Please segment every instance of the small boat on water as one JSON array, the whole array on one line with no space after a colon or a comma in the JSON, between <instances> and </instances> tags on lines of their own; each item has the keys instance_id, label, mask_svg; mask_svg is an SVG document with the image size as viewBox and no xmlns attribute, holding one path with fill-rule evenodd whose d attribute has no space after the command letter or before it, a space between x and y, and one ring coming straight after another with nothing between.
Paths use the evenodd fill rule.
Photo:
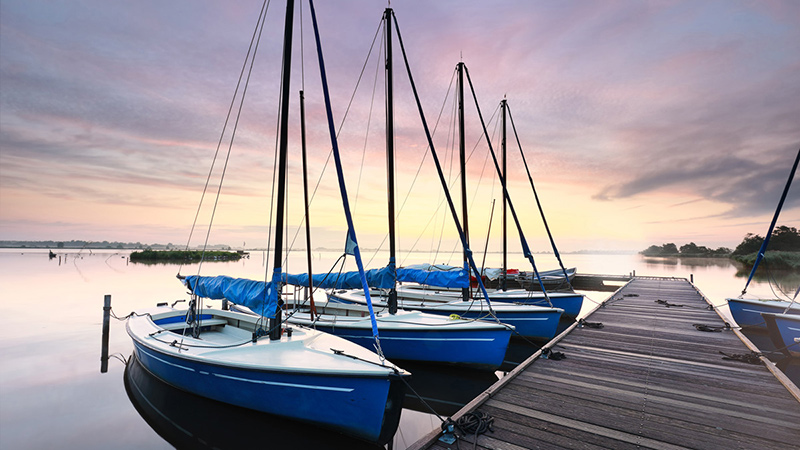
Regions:
<instances>
[{"instance_id":1,"label":"small boat on water","mask_svg":"<svg viewBox=\"0 0 800 450\"><path fill-rule=\"evenodd\" d=\"M765 332L767 327L762 314L782 314L787 311L790 314L800 314L800 304L792 304L792 302L775 299L735 298L728 298L727 301L732 315L738 326L751 331L760 331Z\"/></svg>"},{"instance_id":2,"label":"small boat on water","mask_svg":"<svg viewBox=\"0 0 800 450\"><path fill-rule=\"evenodd\" d=\"M126 329L133 340L136 357L149 372L167 383L195 394L234 405L310 423L373 442L386 442L394 433L398 424L405 387L402 379L410 374L381 360L375 353L336 336L303 327L286 328L278 340L253 338L263 324L263 319L242 313L205 308L191 323L187 323L188 310L178 310L165 306L137 314L128 319Z\"/></svg>"},{"instance_id":3,"label":"small boat on water","mask_svg":"<svg viewBox=\"0 0 800 450\"><path fill-rule=\"evenodd\" d=\"M776 348L788 356L800 357L800 311L795 314L783 313L779 314L765 313L761 314L765 323L769 336Z\"/></svg>"},{"instance_id":4,"label":"small boat on water","mask_svg":"<svg viewBox=\"0 0 800 450\"><path fill-rule=\"evenodd\" d=\"M283 321L280 296L283 291L284 238L283 234L287 196L289 99L294 11L294 0L287 0L284 29L278 135L276 150L275 206L274 258L271 281L262 281L220 276L179 275L191 293L189 308L178 310L165 306L130 314L126 327L133 342L136 358L145 369L168 384L198 395L233 405L302 421L382 445L392 438L398 426L408 373L390 362L381 354L378 331L372 315L372 334L377 354L345 339L316 330L299 326L287 327ZM342 165L335 133L319 35L313 2L309 1L316 41L327 117L344 213L348 223L347 238L358 265L362 281L364 273L342 173ZM258 316L205 307L204 299L227 300L258 312ZM267 9L262 9L256 29L265 25Z\"/></svg>"},{"instance_id":5,"label":"small boat on water","mask_svg":"<svg viewBox=\"0 0 800 450\"><path fill-rule=\"evenodd\" d=\"M502 279L502 268L487 268L483 269L483 274L487 288L497 289L501 289L503 280L507 289L540 290L542 285L549 291L558 289L569 286L574 279L577 272L575 267L564 270L558 269L543 271L539 271L538 278L535 273L513 269L507 270L505 280Z\"/></svg>"},{"instance_id":6,"label":"small boat on water","mask_svg":"<svg viewBox=\"0 0 800 450\"><path fill-rule=\"evenodd\" d=\"M533 305L516 305L497 303L490 306L484 301L476 299L465 301L458 300L447 302L439 301L440 296L433 296L434 300L430 298L409 298L402 295L402 289L406 286L401 286L398 290L398 307L406 310L421 311L426 313L447 316L455 315L462 318L472 319L495 320L514 327L514 335L537 340L550 340L555 336L563 310L559 308ZM358 304L363 305L367 303L363 292L352 290L333 291L329 296L329 301L336 302ZM371 289L370 295L373 305L380 310L389 308L389 294L387 290Z\"/></svg>"},{"instance_id":7,"label":"small boat on water","mask_svg":"<svg viewBox=\"0 0 800 450\"><path fill-rule=\"evenodd\" d=\"M756 331L766 331L769 322L770 327L776 327L778 322L770 320L766 321L762 313L775 314L800 314L800 305L795 303L798 293L794 294L795 300L765 299L752 299L744 297L751 282L767 249L771 237L800 161L800 150L798 150L783 191L772 220L758 253L743 290L739 297L726 299L732 315L738 326ZM780 327L771 329L771 334L780 333L786 327Z\"/></svg>"},{"instance_id":8,"label":"small boat on water","mask_svg":"<svg viewBox=\"0 0 800 450\"><path fill-rule=\"evenodd\" d=\"M217 401L176 388L157 377L144 368L134 352L125 366L124 383L129 399L144 420L165 440L178 449L232 449L257 448L264 445L264 435L270 436L270 444L278 448L321 448L333 450L385 450L384 447L309 424ZM235 423L235 432L231 431Z\"/></svg>"},{"instance_id":9,"label":"small boat on water","mask_svg":"<svg viewBox=\"0 0 800 450\"><path fill-rule=\"evenodd\" d=\"M584 298L582 294L571 292L548 292L546 296L541 291L531 291L519 289L509 290L487 289L486 289L491 301L503 304L528 305L547 307L551 306L562 310L565 317L576 317L581 310ZM450 288L440 288L428 286L411 284L405 284L397 288L398 297L407 300L417 300L431 302L447 303L462 300L462 291ZM483 300L483 294L479 291L472 295L473 300Z\"/></svg>"}]
</instances>

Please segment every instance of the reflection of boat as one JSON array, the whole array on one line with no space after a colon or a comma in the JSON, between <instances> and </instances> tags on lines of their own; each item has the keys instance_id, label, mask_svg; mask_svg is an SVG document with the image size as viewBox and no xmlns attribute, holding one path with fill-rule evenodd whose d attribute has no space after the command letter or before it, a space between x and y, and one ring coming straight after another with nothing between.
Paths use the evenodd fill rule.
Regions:
<instances>
[{"instance_id":1,"label":"reflection of boat","mask_svg":"<svg viewBox=\"0 0 800 450\"><path fill-rule=\"evenodd\" d=\"M493 372L479 371L412 363L405 363L403 367L413 373L410 384L414 391L407 390L403 405L405 408L425 413L430 413L432 409L441 416L451 416L498 380L497 375Z\"/></svg>"},{"instance_id":2,"label":"reflection of boat","mask_svg":"<svg viewBox=\"0 0 800 450\"><path fill-rule=\"evenodd\" d=\"M320 331L298 327L292 329L283 327L279 298L283 283L283 239L288 163L288 123L294 0L287 0L284 31L277 158L274 257L271 282L195 275L185 277L184 282L193 295L188 310L177 310L165 306L131 315L127 323L127 330L133 341L136 357L147 370L165 382L192 393L238 406L306 422L380 444L386 443L395 433L399 420L405 378L409 374L385 360L382 356L341 338ZM333 148L344 211L348 221L348 239L361 269L359 250L348 204L337 145L332 133ZM204 298L229 300L258 312L258 316L202 307ZM318 36L316 17L311 3L311 9L320 62L321 75L329 124L333 121ZM380 353L377 330L373 331L376 348ZM259 25L263 26L266 20L265 13L259 16Z\"/></svg>"},{"instance_id":3,"label":"reflection of boat","mask_svg":"<svg viewBox=\"0 0 800 450\"><path fill-rule=\"evenodd\" d=\"M153 375L142 366L134 353L129 360L125 369L124 382L129 399L142 417L160 436L176 448L240 449L260 447L264 445L265 436L269 436L270 444L276 447L289 448L364 449L378 450L382 447L312 426L306 423L293 421L277 416L238 407L192 394L169 385Z\"/></svg>"},{"instance_id":4,"label":"reflection of boat","mask_svg":"<svg viewBox=\"0 0 800 450\"><path fill-rule=\"evenodd\" d=\"M440 301L438 296L433 299L423 297L419 299L406 297L402 292L405 286L401 286L398 290L398 306L403 309L421 311L428 313L449 316L454 314L463 318L474 319L498 320L515 328L515 334L529 338L547 340L555 336L563 309L533 305L515 305L499 303L494 303L490 311L487 307L485 302L474 300L465 301L457 300L445 303ZM366 300L363 292L353 291L335 291L329 295L330 301L346 303L365 304ZM382 290L372 289L370 293L372 302L375 307L388 309L388 293Z\"/></svg>"},{"instance_id":5,"label":"reflection of boat","mask_svg":"<svg viewBox=\"0 0 800 450\"><path fill-rule=\"evenodd\" d=\"M760 313L787 314L800 314L800 306L793 301L785 301L777 299L749 299L743 298L768 247L769 242L795 174L800 160L800 149L798 151L770 225L760 248L757 254L756 259L741 295L737 298L728 298L727 301L732 315L737 324L742 328L747 327L751 329L764 331L767 327L764 318ZM781 329L772 329L771 333L779 333ZM773 326L777 325L775 321L768 321ZM797 291L793 297L797 298Z\"/></svg>"},{"instance_id":6,"label":"reflection of boat","mask_svg":"<svg viewBox=\"0 0 800 450\"><path fill-rule=\"evenodd\" d=\"M788 356L800 356L800 310L797 314L778 314L762 313L770 338L777 349L778 349Z\"/></svg>"}]
</instances>

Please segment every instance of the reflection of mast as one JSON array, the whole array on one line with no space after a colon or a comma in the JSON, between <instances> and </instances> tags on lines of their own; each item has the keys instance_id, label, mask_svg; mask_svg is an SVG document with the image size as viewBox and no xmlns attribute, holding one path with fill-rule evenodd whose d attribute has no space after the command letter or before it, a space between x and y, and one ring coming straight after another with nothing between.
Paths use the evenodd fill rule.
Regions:
<instances>
[{"instance_id":1,"label":"reflection of mast","mask_svg":"<svg viewBox=\"0 0 800 450\"><path fill-rule=\"evenodd\" d=\"M396 248L394 190L395 186L394 173L394 138L393 93L392 52L392 39L391 26L392 8L386 8L384 13L385 47L385 71L386 77L385 81L386 91L386 147L387 169L388 222L389 240L389 265L391 269L394 282L389 293L388 302L390 314L395 314L397 310L396 273Z\"/></svg>"},{"instance_id":2,"label":"reflection of mast","mask_svg":"<svg viewBox=\"0 0 800 450\"><path fill-rule=\"evenodd\" d=\"M465 243L464 248L464 261L463 265L467 268L468 262L468 257L467 253L469 245L468 211L467 196L466 173L465 138L464 113L464 63L460 61L457 65L458 80L457 84L458 106L458 113L459 153L461 184L462 216L463 224L463 230ZM470 287L462 288L462 300L467 301L470 297ZM481 273L476 273L476 277L480 277Z\"/></svg>"},{"instance_id":3,"label":"reflection of mast","mask_svg":"<svg viewBox=\"0 0 800 450\"><path fill-rule=\"evenodd\" d=\"M287 7L286 11L282 69L280 117L279 130L279 157L277 187L276 231L273 272L273 280L274 292L270 295L278 295L279 299L282 288L281 271L282 273L284 212L286 189L286 181L288 138L288 121L290 86L293 20L294 0L287 0ZM281 336L281 310L278 306L274 317L269 320L270 340L278 340Z\"/></svg>"}]
</instances>

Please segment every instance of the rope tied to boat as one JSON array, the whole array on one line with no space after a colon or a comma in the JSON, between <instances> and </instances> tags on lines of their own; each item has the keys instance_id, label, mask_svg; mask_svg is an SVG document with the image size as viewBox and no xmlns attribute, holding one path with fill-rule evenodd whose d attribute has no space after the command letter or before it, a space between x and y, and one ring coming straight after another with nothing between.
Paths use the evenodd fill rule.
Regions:
<instances>
[{"instance_id":1,"label":"rope tied to boat","mask_svg":"<svg viewBox=\"0 0 800 450\"><path fill-rule=\"evenodd\" d=\"M494 431L493 426L494 418L485 412L479 411L467 413L457 419L455 423L456 427L465 435L471 435L473 438L473 449L477 449L477 437L481 434Z\"/></svg>"},{"instance_id":2,"label":"rope tied to boat","mask_svg":"<svg viewBox=\"0 0 800 450\"><path fill-rule=\"evenodd\" d=\"M550 348L546 347L542 349L541 358L546 359L557 361L561 360L566 359L566 355L562 352L554 351Z\"/></svg>"},{"instance_id":3,"label":"rope tied to boat","mask_svg":"<svg viewBox=\"0 0 800 450\"><path fill-rule=\"evenodd\" d=\"M580 318L582 319L579 319L577 327L580 328L589 328L600 329L604 328L604 324L600 322L587 322L584 318Z\"/></svg>"},{"instance_id":4,"label":"rope tied to boat","mask_svg":"<svg viewBox=\"0 0 800 450\"><path fill-rule=\"evenodd\" d=\"M723 360L735 361L742 362L750 364L761 364L760 358L763 354L751 351L749 354L728 354L724 352L720 351L718 352L723 355Z\"/></svg>"},{"instance_id":5,"label":"rope tied to boat","mask_svg":"<svg viewBox=\"0 0 800 450\"><path fill-rule=\"evenodd\" d=\"M729 323L725 322L724 326L714 326L703 324L693 324L696 330L706 332L720 332L724 330L730 331L731 327Z\"/></svg>"}]
</instances>

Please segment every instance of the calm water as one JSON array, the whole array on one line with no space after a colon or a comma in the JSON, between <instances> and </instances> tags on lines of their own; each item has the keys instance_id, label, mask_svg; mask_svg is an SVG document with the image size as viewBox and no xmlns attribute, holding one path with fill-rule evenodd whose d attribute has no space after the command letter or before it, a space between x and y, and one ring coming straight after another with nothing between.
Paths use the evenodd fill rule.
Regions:
<instances>
[{"instance_id":1,"label":"calm water","mask_svg":"<svg viewBox=\"0 0 800 450\"><path fill-rule=\"evenodd\" d=\"M57 252L62 258L48 259L47 251L0 249L0 284L5 299L1 305L4 324L0 348L0 449L53 448L145 448L152 449L173 447L154 428L177 445L201 445L201 441L221 449L227 444L240 448L253 440L263 441L273 434L291 437L286 446L356 448L360 445L303 425L299 426L194 397L164 386L133 366L126 377L124 364L112 358L106 375L99 372L103 295L111 294L114 313L121 316L137 308L188 298L175 276L179 266L131 264L127 260L127 252L87 250ZM746 280L728 260L643 258L637 255L565 255L566 263L584 273L623 274L687 277L693 274L695 283L715 304L724 304L724 297L737 295ZM497 379L497 375L403 365L414 373L414 386L427 403L445 417ZM421 401L408 397L393 448L403 449L440 424ZM205 263L202 273L263 278L266 255L256 251L250 259L229 263ZM129 358L133 348L122 323L111 319L110 351ZM315 271L326 270L338 254L318 252L314 256ZM800 274L779 278L780 288L793 291L800 282ZM521 360L535 349L523 344L516 346L506 358ZM748 292L771 297L771 285L758 279ZM537 264L545 268L556 267L550 255L537 255ZM589 303L605 299L609 293L587 292ZM415 254L404 263L427 262L429 255ZM199 425L207 434L201 438L188 434ZM182 274L197 273L196 265L183 267ZM126 378L132 388L130 398L126 390ZM277 429L280 433L270 433L269 426ZM298 443L298 435L308 440Z\"/></svg>"}]
</instances>

